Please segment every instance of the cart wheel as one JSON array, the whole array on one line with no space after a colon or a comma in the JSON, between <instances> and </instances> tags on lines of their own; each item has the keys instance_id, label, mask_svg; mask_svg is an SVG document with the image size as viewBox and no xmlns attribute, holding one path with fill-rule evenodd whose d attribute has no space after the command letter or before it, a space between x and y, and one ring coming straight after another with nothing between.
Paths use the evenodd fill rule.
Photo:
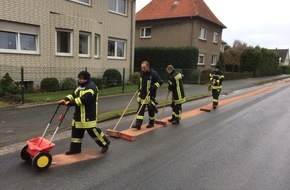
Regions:
<instances>
[{"instance_id":1,"label":"cart wheel","mask_svg":"<svg viewBox=\"0 0 290 190\"><path fill-rule=\"evenodd\" d=\"M36 154L32 161L32 165L37 171L41 171L46 169L51 165L52 159L52 155L51 157L50 153L46 152L41 152L37 154Z\"/></svg>"},{"instance_id":2,"label":"cart wheel","mask_svg":"<svg viewBox=\"0 0 290 190\"><path fill-rule=\"evenodd\" d=\"M23 147L20 153L20 156L23 160L28 161L32 160L30 155L27 151L28 147L28 145L27 145Z\"/></svg>"}]
</instances>

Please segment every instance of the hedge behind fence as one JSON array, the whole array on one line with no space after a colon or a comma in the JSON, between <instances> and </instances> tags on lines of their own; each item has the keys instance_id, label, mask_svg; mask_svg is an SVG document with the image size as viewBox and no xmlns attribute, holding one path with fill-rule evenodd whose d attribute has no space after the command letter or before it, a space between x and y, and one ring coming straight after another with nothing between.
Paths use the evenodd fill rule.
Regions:
<instances>
[{"instance_id":1,"label":"hedge behind fence","mask_svg":"<svg viewBox=\"0 0 290 190\"><path fill-rule=\"evenodd\" d=\"M197 48L193 47L182 47L176 48L168 47L170 48L164 47L140 47L135 49L135 57L134 68L140 68L141 63L145 60L148 61L153 69L164 69L170 64L174 66L176 68L184 69L184 71L197 69L197 65L199 52ZM186 81L189 77L193 78L192 77L193 73L189 73L183 72Z\"/></svg>"}]
</instances>

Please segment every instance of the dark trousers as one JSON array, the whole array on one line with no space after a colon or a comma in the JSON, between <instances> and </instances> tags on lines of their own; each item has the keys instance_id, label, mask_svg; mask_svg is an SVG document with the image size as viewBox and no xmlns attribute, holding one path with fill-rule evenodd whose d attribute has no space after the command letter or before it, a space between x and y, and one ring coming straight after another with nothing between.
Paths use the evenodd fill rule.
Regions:
<instances>
[{"instance_id":1,"label":"dark trousers","mask_svg":"<svg viewBox=\"0 0 290 190\"><path fill-rule=\"evenodd\" d=\"M70 150L75 151L81 150L82 139L83 139L85 131L87 131L90 136L100 147L104 147L109 141L102 131L98 128L97 127L91 128L85 128L87 129L81 128L77 128L73 126L72 125L71 136L71 145Z\"/></svg>"},{"instance_id":2,"label":"dark trousers","mask_svg":"<svg viewBox=\"0 0 290 190\"><path fill-rule=\"evenodd\" d=\"M172 115L176 118L180 120L181 119L182 107L181 105L183 104L175 104L174 101L171 105L173 113Z\"/></svg>"},{"instance_id":3,"label":"dark trousers","mask_svg":"<svg viewBox=\"0 0 290 190\"><path fill-rule=\"evenodd\" d=\"M138 115L137 114L136 125L142 125L144 117L146 106L148 110L149 120L151 121L155 121L156 116L155 113L155 106L153 106L149 104L140 105L142 104L140 103L139 102L139 106L138 110L141 109Z\"/></svg>"},{"instance_id":4,"label":"dark trousers","mask_svg":"<svg viewBox=\"0 0 290 190\"><path fill-rule=\"evenodd\" d=\"M218 105L219 97L221 90L222 89L212 89L213 104L213 105L217 106Z\"/></svg>"}]
</instances>

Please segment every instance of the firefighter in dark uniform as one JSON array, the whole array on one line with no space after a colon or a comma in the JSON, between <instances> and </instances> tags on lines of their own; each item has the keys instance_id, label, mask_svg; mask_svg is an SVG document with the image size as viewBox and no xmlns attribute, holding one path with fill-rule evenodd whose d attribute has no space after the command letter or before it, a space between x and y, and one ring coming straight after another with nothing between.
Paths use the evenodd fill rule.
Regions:
<instances>
[{"instance_id":1,"label":"firefighter in dark uniform","mask_svg":"<svg viewBox=\"0 0 290 190\"><path fill-rule=\"evenodd\" d=\"M59 101L59 103L64 105L71 106L75 106L75 110L73 118L72 123L71 139L70 150L64 154L69 155L81 153L82 140L84 136L86 130L93 140L102 148L101 152L104 153L109 149L110 142L99 128L96 127L97 123L98 96L98 89L94 82L91 81L90 74L86 71L81 71L78 75L78 83L79 85L72 94L67 95L65 99Z\"/></svg>"},{"instance_id":2,"label":"firefighter in dark uniform","mask_svg":"<svg viewBox=\"0 0 290 190\"><path fill-rule=\"evenodd\" d=\"M149 123L146 128L150 128L154 127L154 123L156 118L156 114L158 111L156 107L157 105L156 96L156 92L159 87L163 84L163 82L161 78L158 74L157 72L150 68L150 66L148 62L147 61L143 61L141 65L141 74L140 78L139 91L137 99L139 106L138 111L140 108L140 112L137 116L135 124L134 123L133 128L140 130L143 122L145 110L146 106L148 110L149 119Z\"/></svg>"},{"instance_id":3,"label":"firefighter in dark uniform","mask_svg":"<svg viewBox=\"0 0 290 190\"><path fill-rule=\"evenodd\" d=\"M172 65L168 65L166 69L168 73L170 76L168 83L168 90L172 92L172 101L171 105L173 113L172 116L172 118L167 121L174 123L172 124L179 124L180 122L182 109L182 105L186 100L183 85L183 75L175 70L173 66Z\"/></svg>"},{"instance_id":4,"label":"firefighter in dark uniform","mask_svg":"<svg viewBox=\"0 0 290 190\"><path fill-rule=\"evenodd\" d=\"M224 77L223 73L220 69L220 67L219 65L215 65L215 67L212 73L211 72L209 76L210 80L210 84L209 89L210 90L212 91L213 103L213 109L217 109L216 108L218 105L218 101L220 93L222 88L222 84Z\"/></svg>"}]
</instances>

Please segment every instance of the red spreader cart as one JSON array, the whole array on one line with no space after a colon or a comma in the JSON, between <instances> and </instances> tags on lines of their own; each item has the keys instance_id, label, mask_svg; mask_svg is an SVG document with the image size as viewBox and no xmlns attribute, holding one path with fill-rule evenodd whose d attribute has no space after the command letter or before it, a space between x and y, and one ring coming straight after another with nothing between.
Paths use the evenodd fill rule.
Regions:
<instances>
[{"instance_id":1,"label":"red spreader cart","mask_svg":"<svg viewBox=\"0 0 290 190\"><path fill-rule=\"evenodd\" d=\"M69 105L66 109L64 114L62 112L58 118L58 124L52 135L51 139L49 140L45 139L44 137L51 124L61 105L59 104L56 109L42 136L31 139L27 141L27 145L23 147L20 153L20 156L23 160L28 161L32 161L32 167L38 171L42 171L46 169L51 165L52 161L52 157L50 153L49 153L55 145L52 141L59 128L69 109Z\"/></svg>"}]
</instances>

